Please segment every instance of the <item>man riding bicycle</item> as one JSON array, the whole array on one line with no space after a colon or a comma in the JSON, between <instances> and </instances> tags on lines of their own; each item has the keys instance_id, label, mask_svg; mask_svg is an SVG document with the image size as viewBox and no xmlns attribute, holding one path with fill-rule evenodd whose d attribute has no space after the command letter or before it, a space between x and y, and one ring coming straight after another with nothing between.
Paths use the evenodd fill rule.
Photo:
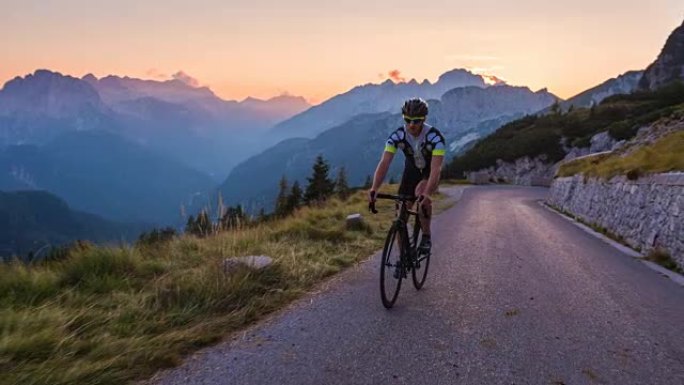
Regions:
<instances>
[{"instance_id":1,"label":"man riding bicycle","mask_svg":"<svg viewBox=\"0 0 684 385\"><path fill-rule=\"evenodd\" d=\"M384 152L375 172L372 185L368 194L369 203L375 202L376 192L382 184L395 153L400 148L405 156L405 164L398 193L402 195L416 195L418 204L423 208L419 211L421 228L423 235L421 239L420 248L422 252L429 253L431 246L430 220L432 208L432 201L431 196L436 190L439 182L441 169L445 153L445 139L441 132L435 128L425 123L428 112L428 105L422 98L415 98L405 101L402 110L405 125L392 132L385 145Z\"/></svg>"}]
</instances>

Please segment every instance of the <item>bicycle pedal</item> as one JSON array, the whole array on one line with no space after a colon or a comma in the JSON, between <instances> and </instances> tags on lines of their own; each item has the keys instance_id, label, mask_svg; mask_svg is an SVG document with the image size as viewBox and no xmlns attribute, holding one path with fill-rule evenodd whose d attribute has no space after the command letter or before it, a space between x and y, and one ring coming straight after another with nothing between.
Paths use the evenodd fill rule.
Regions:
<instances>
[{"instance_id":1,"label":"bicycle pedal","mask_svg":"<svg viewBox=\"0 0 684 385\"><path fill-rule=\"evenodd\" d=\"M404 268L400 266L397 266L394 271L393 277L396 279L399 279L401 275L402 278L407 278L407 269Z\"/></svg>"}]
</instances>

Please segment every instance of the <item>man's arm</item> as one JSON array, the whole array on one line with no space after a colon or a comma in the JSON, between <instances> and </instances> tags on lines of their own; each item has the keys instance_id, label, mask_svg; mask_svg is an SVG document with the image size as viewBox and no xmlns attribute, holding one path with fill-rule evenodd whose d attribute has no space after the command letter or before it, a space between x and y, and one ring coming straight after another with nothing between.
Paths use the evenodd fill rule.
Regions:
<instances>
[{"instance_id":1,"label":"man's arm","mask_svg":"<svg viewBox=\"0 0 684 385\"><path fill-rule=\"evenodd\" d=\"M384 151L381 159L375 171L372 186L370 190L373 191L377 191L381 185L386 175L388 169L395 154L389 151Z\"/></svg>"},{"instance_id":2,"label":"man's arm","mask_svg":"<svg viewBox=\"0 0 684 385\"><path fill-rule=\"evenodd\" d=\"M444 156L439 155L433 155L431 161L430 175L428 179L427 184L425 191L425 195L431 196L436 190L440 180L441 168L444 160Z\"/></svg>"}]
</instances>

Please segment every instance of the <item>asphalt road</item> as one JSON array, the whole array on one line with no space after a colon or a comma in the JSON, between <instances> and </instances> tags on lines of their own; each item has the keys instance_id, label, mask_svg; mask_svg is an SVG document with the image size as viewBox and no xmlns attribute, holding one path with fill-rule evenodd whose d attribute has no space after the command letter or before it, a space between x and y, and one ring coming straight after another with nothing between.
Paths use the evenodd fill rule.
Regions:
<instances>
[{"instance_id":1,"label":"asphalt road","mask_svg":"<svg viewBox=\"0 0 684 385\"><path fill-rule=\"evenodd\" d=\"M426 287L418 293L407 280L393 309L387 310L380 304L378 255L343 273L282 312L226 342L199 352L178 368L159 373L151 383L160 384L569 384L684 384L684 288L583 231L536 203L546 195L546 189L515 187L473 187L466 190L458 204L435 218L433 229L433 255Z\"/></svg>"}]
</instances>

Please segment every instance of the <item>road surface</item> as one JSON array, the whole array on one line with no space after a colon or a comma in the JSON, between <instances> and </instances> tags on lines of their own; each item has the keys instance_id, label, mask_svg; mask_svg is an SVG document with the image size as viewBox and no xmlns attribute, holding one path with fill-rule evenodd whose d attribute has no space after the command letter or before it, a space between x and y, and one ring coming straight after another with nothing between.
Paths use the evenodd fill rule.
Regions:
<instances>
[{"instance_id":1,"label":"road surface","mask_svg":"<svg viewBox=\"0 0 684 385\"><path fill-rule=\"evenodd\" d=\"M684 289L637 260L621 253L538 204L548 191L541 188L505 187L468 187L458 204L433 219L433 256L425 288L418 293L407 280L393 309L387 311L381 304L378 285L378 255L346 271L285 310L228 341L194 354L181 367L159 373L150 383L159 384L487 384L684 384Z\"/></svg>"}]
</instances>

